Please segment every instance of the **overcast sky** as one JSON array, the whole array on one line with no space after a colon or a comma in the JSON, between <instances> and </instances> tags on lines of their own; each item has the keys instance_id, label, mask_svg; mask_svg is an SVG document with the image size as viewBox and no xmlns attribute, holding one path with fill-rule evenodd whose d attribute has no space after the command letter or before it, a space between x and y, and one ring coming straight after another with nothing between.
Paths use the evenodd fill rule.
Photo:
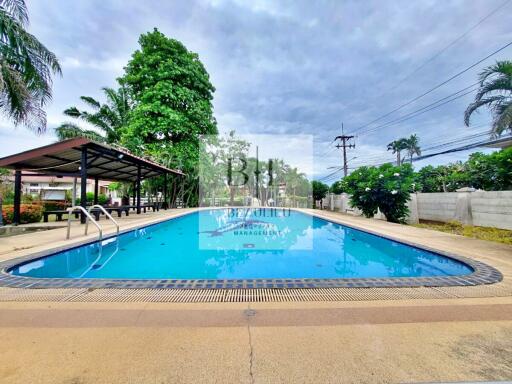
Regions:
<instances>
[{"instance_id":1,"label":"overcast sky","mask_svg":"<svg viewBox=\"0 0 512 384\"><path fill-rule=\"evenodd\" d=\"M214 111L221 132L235 130L242 133L260 134L314 135L314 173L317 178L332 172L327 167L341 165L341 152L328 144L341 132L341 121L349 133L417 96L479 60L512 40L510 18L512 3L506 5L434 59L430 59L502 4L505 0L345 1L320 2L306 1L155 1L29 0L30 31L58 56L63 67L63 77L55 79L53 102L48 107L48 133L39 137L4 120L0 125L0 157L54 141L53 128L66 119L62 112L67 106L80 105L78 96L89 95L102 100L101 87L114 85L137 45L139 35L156 27L168 36L182 41L190 50L198 53L215 86ZM360 133L356 139L356 149L350 151L351 166L380 162L394 157L384 149L387 143L396 138L414 133L418 134L423 148L464 135L482 131L488 127L489 117L485 112L479 115L470 129L463 126L463 111L474 95L471 94L403 123ZM510 47L473 69L378 123L394 119L472 84L481 69L499 59L511 58L512 51ZM467 152L433 158L416 165L445 163L467 157ZM291 161L310 170L311 157L300 160L300 156ZM274 151L287 153L281 141ZM424 67L403 81L420 66Z\"/></svg>"}]
</instances>

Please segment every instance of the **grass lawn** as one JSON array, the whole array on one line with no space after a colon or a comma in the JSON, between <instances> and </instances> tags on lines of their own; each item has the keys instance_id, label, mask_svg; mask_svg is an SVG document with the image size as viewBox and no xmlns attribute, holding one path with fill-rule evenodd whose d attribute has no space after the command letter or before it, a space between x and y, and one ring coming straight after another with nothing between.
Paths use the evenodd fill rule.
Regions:
<instances>
[{"instance_id":1,"label":"grass lawn","mask_svg":"<svg viewBox=\"0 0 512 384\"><path fill-rule=\"evenodd\" d=\"M413 225L416 227L424 228L461 235L478 239L503 243L512 245L512 230L501 229L490 227L483 227L467 225L463 225L458 222L452 221L447 223L427 222Z\"/></svg>"}]
</instances>

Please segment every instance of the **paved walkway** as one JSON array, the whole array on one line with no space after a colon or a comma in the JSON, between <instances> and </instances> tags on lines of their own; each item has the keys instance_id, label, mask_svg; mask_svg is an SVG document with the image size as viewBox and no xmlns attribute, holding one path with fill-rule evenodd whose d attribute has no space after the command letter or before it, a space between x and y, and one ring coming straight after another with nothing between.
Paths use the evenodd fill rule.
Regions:
<instances>
[{"instance_id":1,"label":"paved walkway","mask_svg":"<svg viewBox=\"0 0 512 384\"><path fill-rule=\"evenodd\" d=\"M493 299L458 299L449 304L437 301L358 303L220 303L216 304L124 303L0 303L0 335L2 342L0 353L0 383L311 383L394 383L499 380L512 379L512 301L508 298Z\"/></svg>"},{"instance_id":2,"label":"paved walkway","mask_svg":"<svg viewBox=\"0 0 512 384\"><path fill-rule=\"evenodd\" d=\"M138 302L127 303L81 302L0 302L0 383L304 383L406 383L512 380L512 296L447 299L265 303L160 303ZM512 247L416 228L323 212L333 219L433 247L439 247L490 263L499 268L508 281L512 267ZM7 246L0 240L0 257L7 258L44 247L66 245L57 229L53 240L47 233L18 236L18 241ZM177 213L168 211L154 216L127 218L122 227L127 228ZM40 235L41 243L30 250L20 249L14 252L8 247L24 247Z\"/></svg>"}]
</instances>

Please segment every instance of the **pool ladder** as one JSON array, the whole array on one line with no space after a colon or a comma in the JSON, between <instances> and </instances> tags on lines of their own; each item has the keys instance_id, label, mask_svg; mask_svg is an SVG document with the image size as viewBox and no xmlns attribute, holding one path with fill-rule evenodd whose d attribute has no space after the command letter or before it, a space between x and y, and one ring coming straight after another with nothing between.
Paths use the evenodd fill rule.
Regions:
<instances>
[{"instance_id":1,"label":"pool ladder","mask_svg":"<svg viewBox=\"0 0 512 384\"><path fill-rule=\"evenodd\" d=\"M70 235L71 221L72 215L75 210L79 210L86 216L85 231L84 235L88 235L88 226L90 221L95 225L99 232L99 241L103 240L103 230L99 223L91 216L91 210L95 208L101 210L105 215L108 218L115 224L116 228L116 236L120 235L119 234L119 225L116 220L114 220L112 216L100 205L93 205L87 210L81 206L74 206L67 209L68 213L67 234L66 239L70 239Z\"/></svg>"}]
</instances>

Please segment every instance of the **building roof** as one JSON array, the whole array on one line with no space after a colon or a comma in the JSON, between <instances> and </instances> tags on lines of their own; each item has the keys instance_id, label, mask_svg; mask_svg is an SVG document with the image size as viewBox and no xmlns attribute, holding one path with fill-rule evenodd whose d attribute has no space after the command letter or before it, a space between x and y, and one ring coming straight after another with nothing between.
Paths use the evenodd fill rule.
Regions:
<instances>
[{"instance_id":1,"label":"building roof","mask_svg":"<svg viewBox=\"0 0 512 384\"><path fill-rule=\"evenodd\" d=\"M185 175L180 171L165 167L151 160L133 155L124 148L100 143L84 138L73 138L5 157L0 159L0 167L30 171L46 175L79 176L82 150L87 149L87 178L97 177L102 180L123 181L135 181L137 177L137 169L140 164L142 179L153 177L166 173L171 173L177 175Z\"/></svg>"},{"instance_id":2,"label":"building roof","mask_svg":"<svg viewBox=\"0 0 512 384\"><path fill-rule=\"evenodd\" d=\"M499 148L503 149L507 148L512 147L512 136L507 136L509 137L505 137L497 139L486 145L485 144L486 147L495 148Z\"/></svg>"}]
</instances>

